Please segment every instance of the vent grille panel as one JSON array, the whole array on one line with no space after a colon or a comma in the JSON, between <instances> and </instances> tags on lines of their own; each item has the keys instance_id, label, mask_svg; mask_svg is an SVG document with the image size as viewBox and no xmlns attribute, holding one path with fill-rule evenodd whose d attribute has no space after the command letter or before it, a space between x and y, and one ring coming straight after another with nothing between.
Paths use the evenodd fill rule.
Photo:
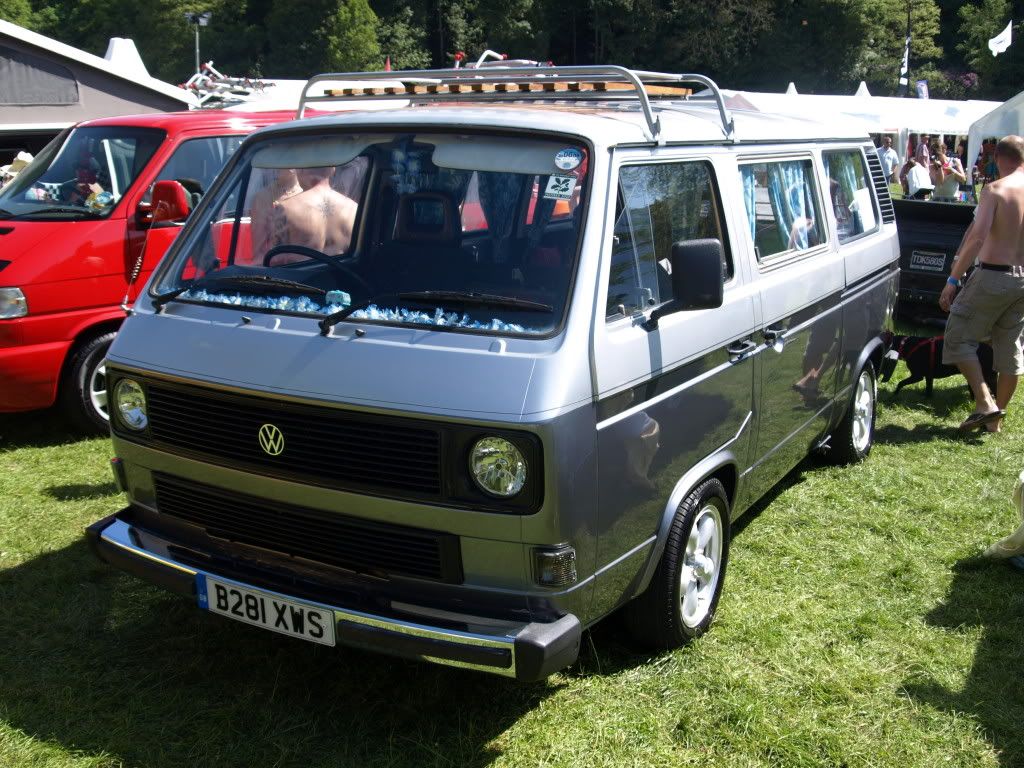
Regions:
<instances>
[{"instance_id":1,"label":"vent grille panel","mask_svg":"<svg viewBox=\"0 0 1024 768\"><path fill-rule=\"evenodd\" d=\"M865 153L880 209L882 221L886 223L895 222L895 213L888 186L885 180L880 160L873 148L869 149L865 148Z\"/></svg>"},{"instance_id":2,"label":"vent grille panel","mask_svg":"<svg viewBox=\"0 0 1024 768\"><path fill-rule=\"evenodd\" d=\"M396 575L455 583L461 581L461 561L457 536L394 525L370 522L302 507L274 502L154 473L157 508L159 513L200 527L211 537L258 547L286 555L358 572L379 575Z\"/></svg>"}]
</instances>

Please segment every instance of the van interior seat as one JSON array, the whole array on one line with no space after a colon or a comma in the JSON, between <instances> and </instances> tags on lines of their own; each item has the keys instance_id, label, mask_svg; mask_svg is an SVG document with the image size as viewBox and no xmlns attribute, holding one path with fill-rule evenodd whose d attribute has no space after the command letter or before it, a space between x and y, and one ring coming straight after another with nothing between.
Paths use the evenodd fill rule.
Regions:
<instances>
[{"instance_id":1,"label":"van interior seat","mask_svg":"<svg viewBox=\"0 0 1024 768\"><path fill-rule=\"evenodd\" d=\"M392 239L379 247L373 261L373 269L378 285L388 285L397 290L418 290L458 286L467 264L468 255L461 247L462 231L458 208L452 196L444 192L430 191L405 194L398 199L395 225Z\"/></svg>"},{"instance_id":2,"label":"van interior seat","mask_svg":"<svg viewBox=\"0 0 1024 768\"><path fill-rule=\"evenodd\" d=\"M218 262L223 265L227 264L230 251L235 221L233 217L214 222L211 226L214 249ZM254 266L254 260L249 217L243 217L239 223L238 236L235 250L233 264L240 266Z\"/></svg>"}]
</instances>

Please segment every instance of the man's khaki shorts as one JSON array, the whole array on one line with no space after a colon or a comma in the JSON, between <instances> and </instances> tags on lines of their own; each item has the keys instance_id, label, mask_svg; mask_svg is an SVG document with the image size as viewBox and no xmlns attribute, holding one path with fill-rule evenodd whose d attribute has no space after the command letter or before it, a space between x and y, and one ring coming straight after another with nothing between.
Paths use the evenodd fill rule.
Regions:
<instances>
[{"instance_id":1,"label":"man's khaki shorts","mask_svg":"<svg viewBox=\"0 0 1024 768\"><path fill-rule=\"evenodd\" d=\"M979 342L990 338L993 349L993 367L996 372L1014 375L1024 374L1024 352L1021 347L1024 342L1024 274L1019 270L1014 273L979 269L974 270L952 304L946 326L942 362L946 364L954 364L976 358Z\"/></svg>"}]
</instances>

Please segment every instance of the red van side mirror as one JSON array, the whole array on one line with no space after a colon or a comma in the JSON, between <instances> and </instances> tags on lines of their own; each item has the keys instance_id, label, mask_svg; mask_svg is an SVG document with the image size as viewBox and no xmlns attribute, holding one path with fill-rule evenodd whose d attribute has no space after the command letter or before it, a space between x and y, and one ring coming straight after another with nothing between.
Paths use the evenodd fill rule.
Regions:
<instances>
[{"instance_id":1,"label":"red van side mirror","mask_svg":"<svg viewBox=\"0 0 1024 768\"><path fill-rule=\"evenodd\" d=\"M183 221L190 214L190 199L185 189L178 181L170 180L163 180L155 183L151 197L152 223Z\"/></svg>"}]
</instances>

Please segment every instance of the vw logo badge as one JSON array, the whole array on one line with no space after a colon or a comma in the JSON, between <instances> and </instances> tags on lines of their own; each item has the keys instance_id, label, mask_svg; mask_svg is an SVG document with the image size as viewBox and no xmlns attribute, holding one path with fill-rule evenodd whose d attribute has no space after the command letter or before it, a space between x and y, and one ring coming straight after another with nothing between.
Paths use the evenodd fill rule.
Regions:
<instances>
[{"instance_id":1,"label":"vw logo badge","mask_svg":"<svg viewBox=\"0 0 1024 768\"><path fill-rule=\"evenodd\" d=\"M261 447L268 455L275 456L280 455L284 449L284 436L280 429L274 425L268 423L261 426L258 433L259 442Z\"/></svg>"}]
</instances>

